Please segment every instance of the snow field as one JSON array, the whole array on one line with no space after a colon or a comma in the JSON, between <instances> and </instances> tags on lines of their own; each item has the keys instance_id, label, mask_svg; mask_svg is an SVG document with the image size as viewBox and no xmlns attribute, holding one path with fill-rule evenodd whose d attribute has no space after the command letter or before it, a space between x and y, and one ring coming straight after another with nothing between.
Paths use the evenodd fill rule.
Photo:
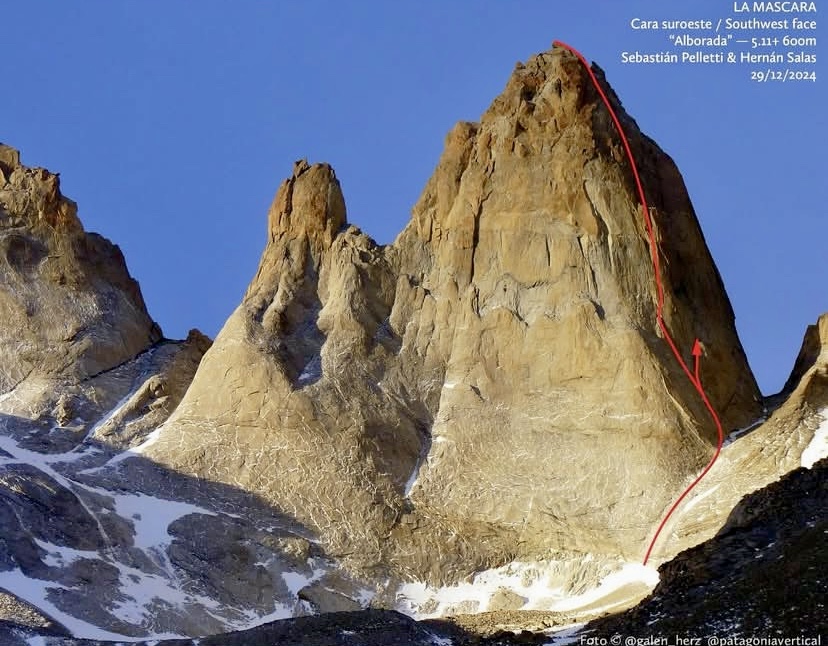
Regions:
<instances>
[{"instance_id":1,"label":"snow field","mask_svg":"<svg viewBox=\"0 0 828 646\"><path fill-rule=\"evenodd\" d=\"M810 469L821 459L828 457L828 407L819 412L823 419L820 425L816 430L812 439L808 446L804 450L801 457L801 466Z\"/></svg>"},{"instance_id":2,"label":"snow field","mask_svg":"<svg viewBox=\"0 0 828 646\"><path fill-rule=\"evenodd\" d=\"M397 592L398 610L419 619L438 617L452 612L460 604L476 603L475 613L490 611L491 600L497 592L507 591L516 594L526 600L520 609L525 610L571 611L594 605L630 586L654 588L659 579L657 569L637 563L619 563L619 569L603 577L596 586L581 594L572 596L565 592L566 576L561 574L560 564L552 562L514 562L502 567L477 573L471 581L435 588L421 582L414 582L403 584ZM617 601L608 603L613 606Z\"/></svg>"}]
</instances>

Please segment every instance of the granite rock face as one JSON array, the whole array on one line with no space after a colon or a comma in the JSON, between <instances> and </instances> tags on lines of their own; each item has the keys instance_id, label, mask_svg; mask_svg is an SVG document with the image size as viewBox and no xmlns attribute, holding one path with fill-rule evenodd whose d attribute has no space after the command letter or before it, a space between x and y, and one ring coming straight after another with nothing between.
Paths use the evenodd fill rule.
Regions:
<instances>
[{"instance_id":1,"label":"granite rock face","mask_svg":"<svg viewBox=\"0 0 828 646\"><path fill-rule=\"evenodd\" d=\"M100 235L85 232L78 218L76 205L60 193L59 177L41 168L29 168L21 164L16 150L0 143L0 321L0 394L7 392L28 377L87 377L113 367L133 357L161 338L160 328L149 317L138 284L129 274L120 250Z\"/></svg>"},{"instance_id":2,"label":"granite rock face","mask_svg":"<svg viewBox=\"0 0 828 646\"><path fill-rule=\"evenodd\" d=\"M136 282L130 277L119 250L101 237L83 232L73 203L59 194L57 175L20 165L16 151L0 147L0 240L8 250L0 270L0 302L5 325L0 333L0 369L7 378L0 392L0 601L0 642L29 629L52 634L140 638L158 635L202 635L246 627L274 619L364 606L370 590L347 575L318 547L311 531L259 499L254 493L167 470L141 454L180 403L212 341L194 329L183 342L165 339L147 314ZM69 336L64 326L79 328Z\"/></svg>"},{"instance_id":3,"label":"granite rock face","mask_svg":"<svg viewBox=\"0 0 828 646\"><path fill-rule=\"evenodd\" d=\"M175 470L227 483L256 493L319 534L327 550L365 572L378 568L439 582L486 567L563 552L593 552L639 558L654 524L684 481L711 457L716 432L693 386L683 373L657 329L655 280L639 197L616 129L580 61L557 48L517 67L503 92L477 123L458 123L405 229L393 244L382 248L346 221L344 198L332 168L300 162L278 191L270 211L268 243L247 294L206 355L190 389L146 455ZM705 342L709 395L728 428L745 426L761 414L760 396L734 329L734 316L674 163L636 127L604 83L632 144L654 221L665 290L665 321L688 360L695 337Z\"/></svg>"}]
</instances>

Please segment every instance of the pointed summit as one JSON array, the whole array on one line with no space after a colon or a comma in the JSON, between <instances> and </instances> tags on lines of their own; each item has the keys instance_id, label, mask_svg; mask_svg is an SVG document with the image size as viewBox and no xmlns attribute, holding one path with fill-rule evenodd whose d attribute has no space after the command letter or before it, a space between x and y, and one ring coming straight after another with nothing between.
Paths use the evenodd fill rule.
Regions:
<instances>
[{"instance_id":1,"label":"pointed summit","mask_svg":"<svg viewBox=\"0 0 828 646\"><path fill-rule=\"evenodd\" d=\"M270 240L275 241L282 237L292 238L304 235L320 246L329 246L336 235L346 224L346 208L340 185L331 166L324 163L310 165L303 159L294 163L292 176L284 181L279 188L269 211L269 224Z\"/></svg>"},{"instance_id":2,"label":"pointed summit","mask_svg":"<svg viewBox=\"0 0 828 646\"><path fill-rule=\"evenodd\" d=\"M828 313L824 313L818 319L816 323L808 326L805 333L802 344L791 373L782 390L781 394L789 394L797 387L806 373L817 364L821 356L824 363L828 363Z\"/></svg>"}]
</instances>

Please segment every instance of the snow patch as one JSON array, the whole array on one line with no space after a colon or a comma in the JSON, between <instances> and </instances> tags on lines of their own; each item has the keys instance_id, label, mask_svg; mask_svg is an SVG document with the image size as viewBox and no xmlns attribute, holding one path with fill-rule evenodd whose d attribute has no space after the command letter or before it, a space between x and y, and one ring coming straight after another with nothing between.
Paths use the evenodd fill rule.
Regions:
<instances>
[{"instance_id":1,"label":"snow patch","mask_svg":"<svg viewBox=\"0 0 828 646\"><path fill-rule=\"evenodd\" d=\"M47 597L49 590L58 590L66 588L54 582L31 578L24 575L20 569L0 572L0 587L14 592L14 594L35 607L40 609L54 619L62 624L77 638L127 642L144 641L142 637L128 637L107 631L66 613L49 601Z\"/></svg>"},{"instance_id":2,"label":"snow patch","mask_svg":"<svg viewBox=\"0 0 828 646\"><path fill-rule=\"evenodd\" d=\"M6 400L10 399L14 396L15 392L14 388L6 393L0 394L0 405L2 405Z\"/></svg>"},{"instance_id":3,"label":"snow patch","mask_svg":"<svg viewBox=\"0 0 828 646\"><path fill-rule=\"evenodd\" d=\"M100 554L96 551L83 551L64 546L61 546L37 539L33 539L36 544L47 553L41 560L46 566L62 568L69 565L76 560L85 559L100 559Z\"/></svg>"},{"instance_id":4,"label":"snow patch","mask_svg":"<svg viewBox=\"0 0 828 646\"><path fill-rule=\"evenodd\" d=\"M690 500L685 506L681 513L684 514L686 513L695 506L701 501L712 494L721 486L717 484L712 487L706 491L697 495Z\"/></svg>"},{"instance_id":5,"label":"snow patch","mask_svg":"<svg viewBox=\"0 0 828 646\"><path fill-rule=\"evenodd\" d=\"M73 459L78 456L72 453L52 454L44 454L20 447L13 438L5 435L0 435L0 448L13 457L4 459L8 463L19 463L31 465L40 470L52 475L54 471L49 465L53 463L66 461L66 459Z\"/></svg>"},{"instance_id":6,"label":"snow patch","mask_svg":"<svg viewBox=\"0 0 828 646\"><path fill-rule=\"evenodd\" d=\"M112 614L129 623L140 625L154 613L152 609L160 601L179 608L195 605L202 606L206 611L219 610L218 603L209 598L184 592L179 586L175 576L171 574L165 549L172 541L167 529L173 522L189 514L201 514L215 516L213 512L191 504L157 498L143 494L111 494L117 514L133 523L135 547L141 549L160 567L170 573L170 577L148 573L117 562L113 563L120 570L120 589L123 599L111 610ZM218 620L228 623L223 617L215 615Z\"/></svg>"},{"instance_id":7,"label":"snow patch","mask_svg":"<svg viewBox=\"0 0 828 646\"><path fill-rule=\"evenodd\" d=\"M111 500L116 514L133 523L135 548L143 550L161 570L150 573L121 563L108 551L84 551L37 540L45 565L62 569L79 559L102 560L119 569L119 600L105 609L114 616L132 625L145 627L156 614L159 604L179 609L186 613L188 608L197 608L213 616L230 630L243 629L309 612L295 598L284 603L274 602L261 616L258 611L224 607L217 600L184 589L166 555L166 549L172 541L168 528L173 522L190 514L218 515L213 512L193 504L159 498L139 493L119 493L81 483L59 472L60 464L78 459L98 448L82 445L62 454L43 454L22 447L11 437L0 434L0 448L9 455L0 457L0 463L23 463L38 469L76 496L78 501L97 522L102 536L108 538L97 513L86 504L82 493L91 492ZM61 583L28 577L18 569L0 573L0 587L11 590L20 597L67 627L75 637L119 643L138 641L181 638L181 635L153 632L143 637L129 638L103 629L61 610L47 599L50 592L70 589ZM302 587L322 577L326 571L311 565L311 574L285 573L285 581L295 596ZM163 430L161 425L140 445L115 456L108 465L138 454L157 440ZM91 436L110 419L118 415L133 395L135 390L119 402L86 436ZM40 638L32 637L34 644L41 644ZM3 399L9 399L12 395L8 392Z\"/></svg>"},{"instance_id":8,"label":"snow patch","mask_svg":"<svg viewBox=\"0 0 828 646\"><path fill-rule=\"evenodd\" d=\"M656 568L637 563L626 563L620 570L612 573L603 578L598 587L581 595L562 600L560 603L556 603L552 609L558 611L574 610L580 607L592 604L628 585L643 584L652 589L659 583L659 575Z\"/></svg>"},{"instance_id":9,"label":"snow patch","mask_svg":"<svg viewBox=\"0 0 828 646\"><path fill-rule=\"evenodd\" d=\"M204 596L186 593L169 580L161 576L144 572L117 562L113 564L120 570L120 591L124 598L109 610L112 614L125 622L140 626L154 615L153 609L159 601L164 602L173 607L182 609L188 606L199 606L218 619L227 623L223 617L213 614L210 610L220 610L218 602ZM178 638L182 635L157 634L152 637L165 638Z\"/></svg>"},{"instance_id":10,"label":"snow patch","mask_svg":"<svg viewBox=\"0 0 828 646\"><path fill-rule=\"evenodd\" d=\"M521 610L570 611L597 604L606 599L606 607L611 607L623 599L622 589L631 586L653 588L658 583L659 577L657 570L638 563L623 563L617 571L606 576L593 588L582 594L573 596L566 593L567 575L561 574L560 563L554 562L517 562L475 574L471 581L462 582L449 586L434 588L423 582L411 582L401 585L397 592L397 609L418 619L438 617L453 613L458 604L465 604L464 612L485 612L495 608L490 608L492 598L497 592L508 591L526 599ZM617 593L622 595L620 599L607 599Z\"/></svg>"},{"instance_id":11,"label":"snow patch","mask_svg":"<svg viewBox=\"0 0 828 646\"><path fill-rule=\"evenodd\" d=\"M95 488L70 480L58 472L50 465L54 462L60 462L66 454L46 455L19 447L10 437L0 436L0 448L13 456L15 462L20 462L34 467L49 476L74 495L77 501L96 522L101 536L108 537L98 517L89 507L82 497L78 494L74 485L88 491L95 491Z\"/></svg>"},{"instance_id":12,"label":"snow patch","mask_svg":"<svg viewBox=\"0 0 828 646\"><path fill-rule=\"evenodd\" d=\"M257 615L253 612L247 612L248 621L236 627L239 629L247 630L269 623L292 618L296 616L293 607L286 604L275 602L276 609L272 612L265 615Z\"/></svg>"},{"instance_id":13,"label":"snow patch","mask_svg":"<svg viewBox=\"0 0 828 646\"><path fill-rule=\"evenodd\" d=\"M172 605L180 607L185 605L190 600L178 589L171 585L168 580L160 576L146 573L119 563L114 563L120 572L120 591L124 598L111 609L112 614L122 620L140 626L148 616L148 606L160 600L166 601Z\"/></svg>"},{"instance_id":14,"label":"snow patch","mask_svg":"<svg viewBox=\"0 0 828 646\"><path fill-rule=\"evenodd\" d=\"M421 455L418 459L406 483L404 490L404 497L407 498L409 497L416 483L418 478L419 472L423 463L425 456Z\"/></svg>"},{"instance_id":15,"label":"snow patch","mask_svg":"<svg viewBox=\"0 0 828 646\"><path fill-rule=\"evenodd\" d=\"M364 608L366 608L369 606L376 596L376 590L364 587L360 588L355 600Z\"/></svg>"},{"instance_id":16,"label":"snow patch","mask_svg":"<svg viewBox=\"0 0 828 646\"><path fill-rule=\"evenodd\" d=\"M154 444L159 439L163 429L163 424L147 435L144 441L139 445L129 450L129 452L140 455L150 446Z\"/></svg>"},{"instance_id":17,"label":"snow patch","mask_svg":"<svg viewBox=\"0 0 828 646\"><path fill-rule=\"evenodd\" d=\"M297 381L298 385L303 386L309 385L320 380L322 376L322 365L321 356L316 355L305 365L302 372L299 376Z\"/></svg>"},{"instance_id":18,"label":"snow patch","mask_svg":"<svg viewBox=\"0 0 828 646\"><path fill-rule=\"evenodd\" d=\"M768 420L767 416L762 416L747 426L733 431L726 437L722 445L723 447L728 446L740 437L754 430Z\"/></svg>"},{"instance_id":19,"label":"snow patch","mask_svg":"<svg viewBox=\"0 0 828 646\"><path fill-rule=\"evenodd\" d=\"M164 426L163 424L148 434L142 443L137 446L128 449L117 455L101 466L86 470L79 473L92 473L114 465L129 458L141 455L145 450L156 442L160 437Z\"/></svg>"},{"instance_id":20,"label":"snow patch","mask_svg":"<svg viewBox=\"0 0 828 646\"><path fill-rule=\"evenodd\" d=\"M144 379L138 379L138 385L134 387L120 400L116 403L114 407L92 426L84 439L84 441L76 452L85 450L83 445L89 440L92 439L99 429L103 427L120 413L130 400L140 389L144 383Z\"/></svg>"},{"instance_id":21,"label":"snow patch","mask_svg":"<svg viewBox=\"0 0 828 646\"><path fill-rule=\"evenodd\" d=\"M801 466L810 469L821 459L828 457L828 408L819 411L824 420L814 433L812 440L803 452L801 456Z\"/></svg>"},{"instance_id":22,"label":"snow patch","mask_svg":"<svg viewBox=\"0 0 828 646\"><path fill-rule=\"evenodd\" d=\"M304 575L297 572L282 572L281 575L285 584L290 592L292 596L298 596L299 591L303 588L320 579L327 571L324 569L314 569L311 575Z\"/></svg>"},{"instance_id":23,"label":"snow patch","mask_svg":"<svg viewBox=\"0 0 828 646\"><path fill-rule=\"evenodd\" d=\"M545 646L564 646L575 643L581 643L581 638L580 633L586 624L584 623L577 623L566 626L553 628L549 633L553 640L546 643Z\"/></svg>"},{"instance_id":24,"label":"snow patch","mask_svg":"<svg viewBox=\"0 0 828 646\"><path fill-rule=\"evenodd\" d=\"M170 524L182 517L193 513L213 516L217 514L192 504L158 498L142 494L125 494L119 495L111 494L114 500L117 514L132 521L135 529L134 546L145 550L170 544L170 537L167 530Z\"/></svg>"}]
</instances>

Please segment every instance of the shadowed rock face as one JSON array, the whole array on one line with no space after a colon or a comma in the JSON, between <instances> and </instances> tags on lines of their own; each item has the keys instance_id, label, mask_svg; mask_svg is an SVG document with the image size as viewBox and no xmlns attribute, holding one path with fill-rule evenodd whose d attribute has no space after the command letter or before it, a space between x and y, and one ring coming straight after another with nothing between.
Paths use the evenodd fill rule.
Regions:
<instances>
[{"instance_id":1,"label":"shadowed rock face","mask_svg":"<svg viewBox=\"0 0 828 646\"><path fill-rule=\"evenodd\" d=\"M318 532L329 551L368 573L376 568L437 581L510 560L570 551L640 557L656 521L686 481L711 455L716 429L656 328L655 279L639 201L620 139L584 68L570 53L556 49L517 67L504 90L477 123L459 123L447 137L446 148L404 231L393 244L382 248L346 221L343 196L332 168L300 162L279 189L269 214L269 238L256 277L204 360L186 397L146 455L172 468L253 491ZM654 220L665 289L665 320L686 360L697 336L707 348L701 373L711 400L729 429L744 426L760 415L760 396L735 332L733 314L675 165L633 122L607 87L630 140Z\"/></svg>"},{"instance_id":2,"label":"shadowed rock face","mask_svg":"<svg viewBox=\"0 0 828 646\"><path fill-rule=\"evenodd\" d=\"M113 367L131 358L161 338L161 330L149 317L138 285L129 274L119 248L100 235L85 232L76 214L76 204L61 195L58 176L40 168L29 168L21 164L17 151L0 143L0 321L0 394L6 393L28 377L61 377L84 378Z\"/></svg>"}]
</instances>

